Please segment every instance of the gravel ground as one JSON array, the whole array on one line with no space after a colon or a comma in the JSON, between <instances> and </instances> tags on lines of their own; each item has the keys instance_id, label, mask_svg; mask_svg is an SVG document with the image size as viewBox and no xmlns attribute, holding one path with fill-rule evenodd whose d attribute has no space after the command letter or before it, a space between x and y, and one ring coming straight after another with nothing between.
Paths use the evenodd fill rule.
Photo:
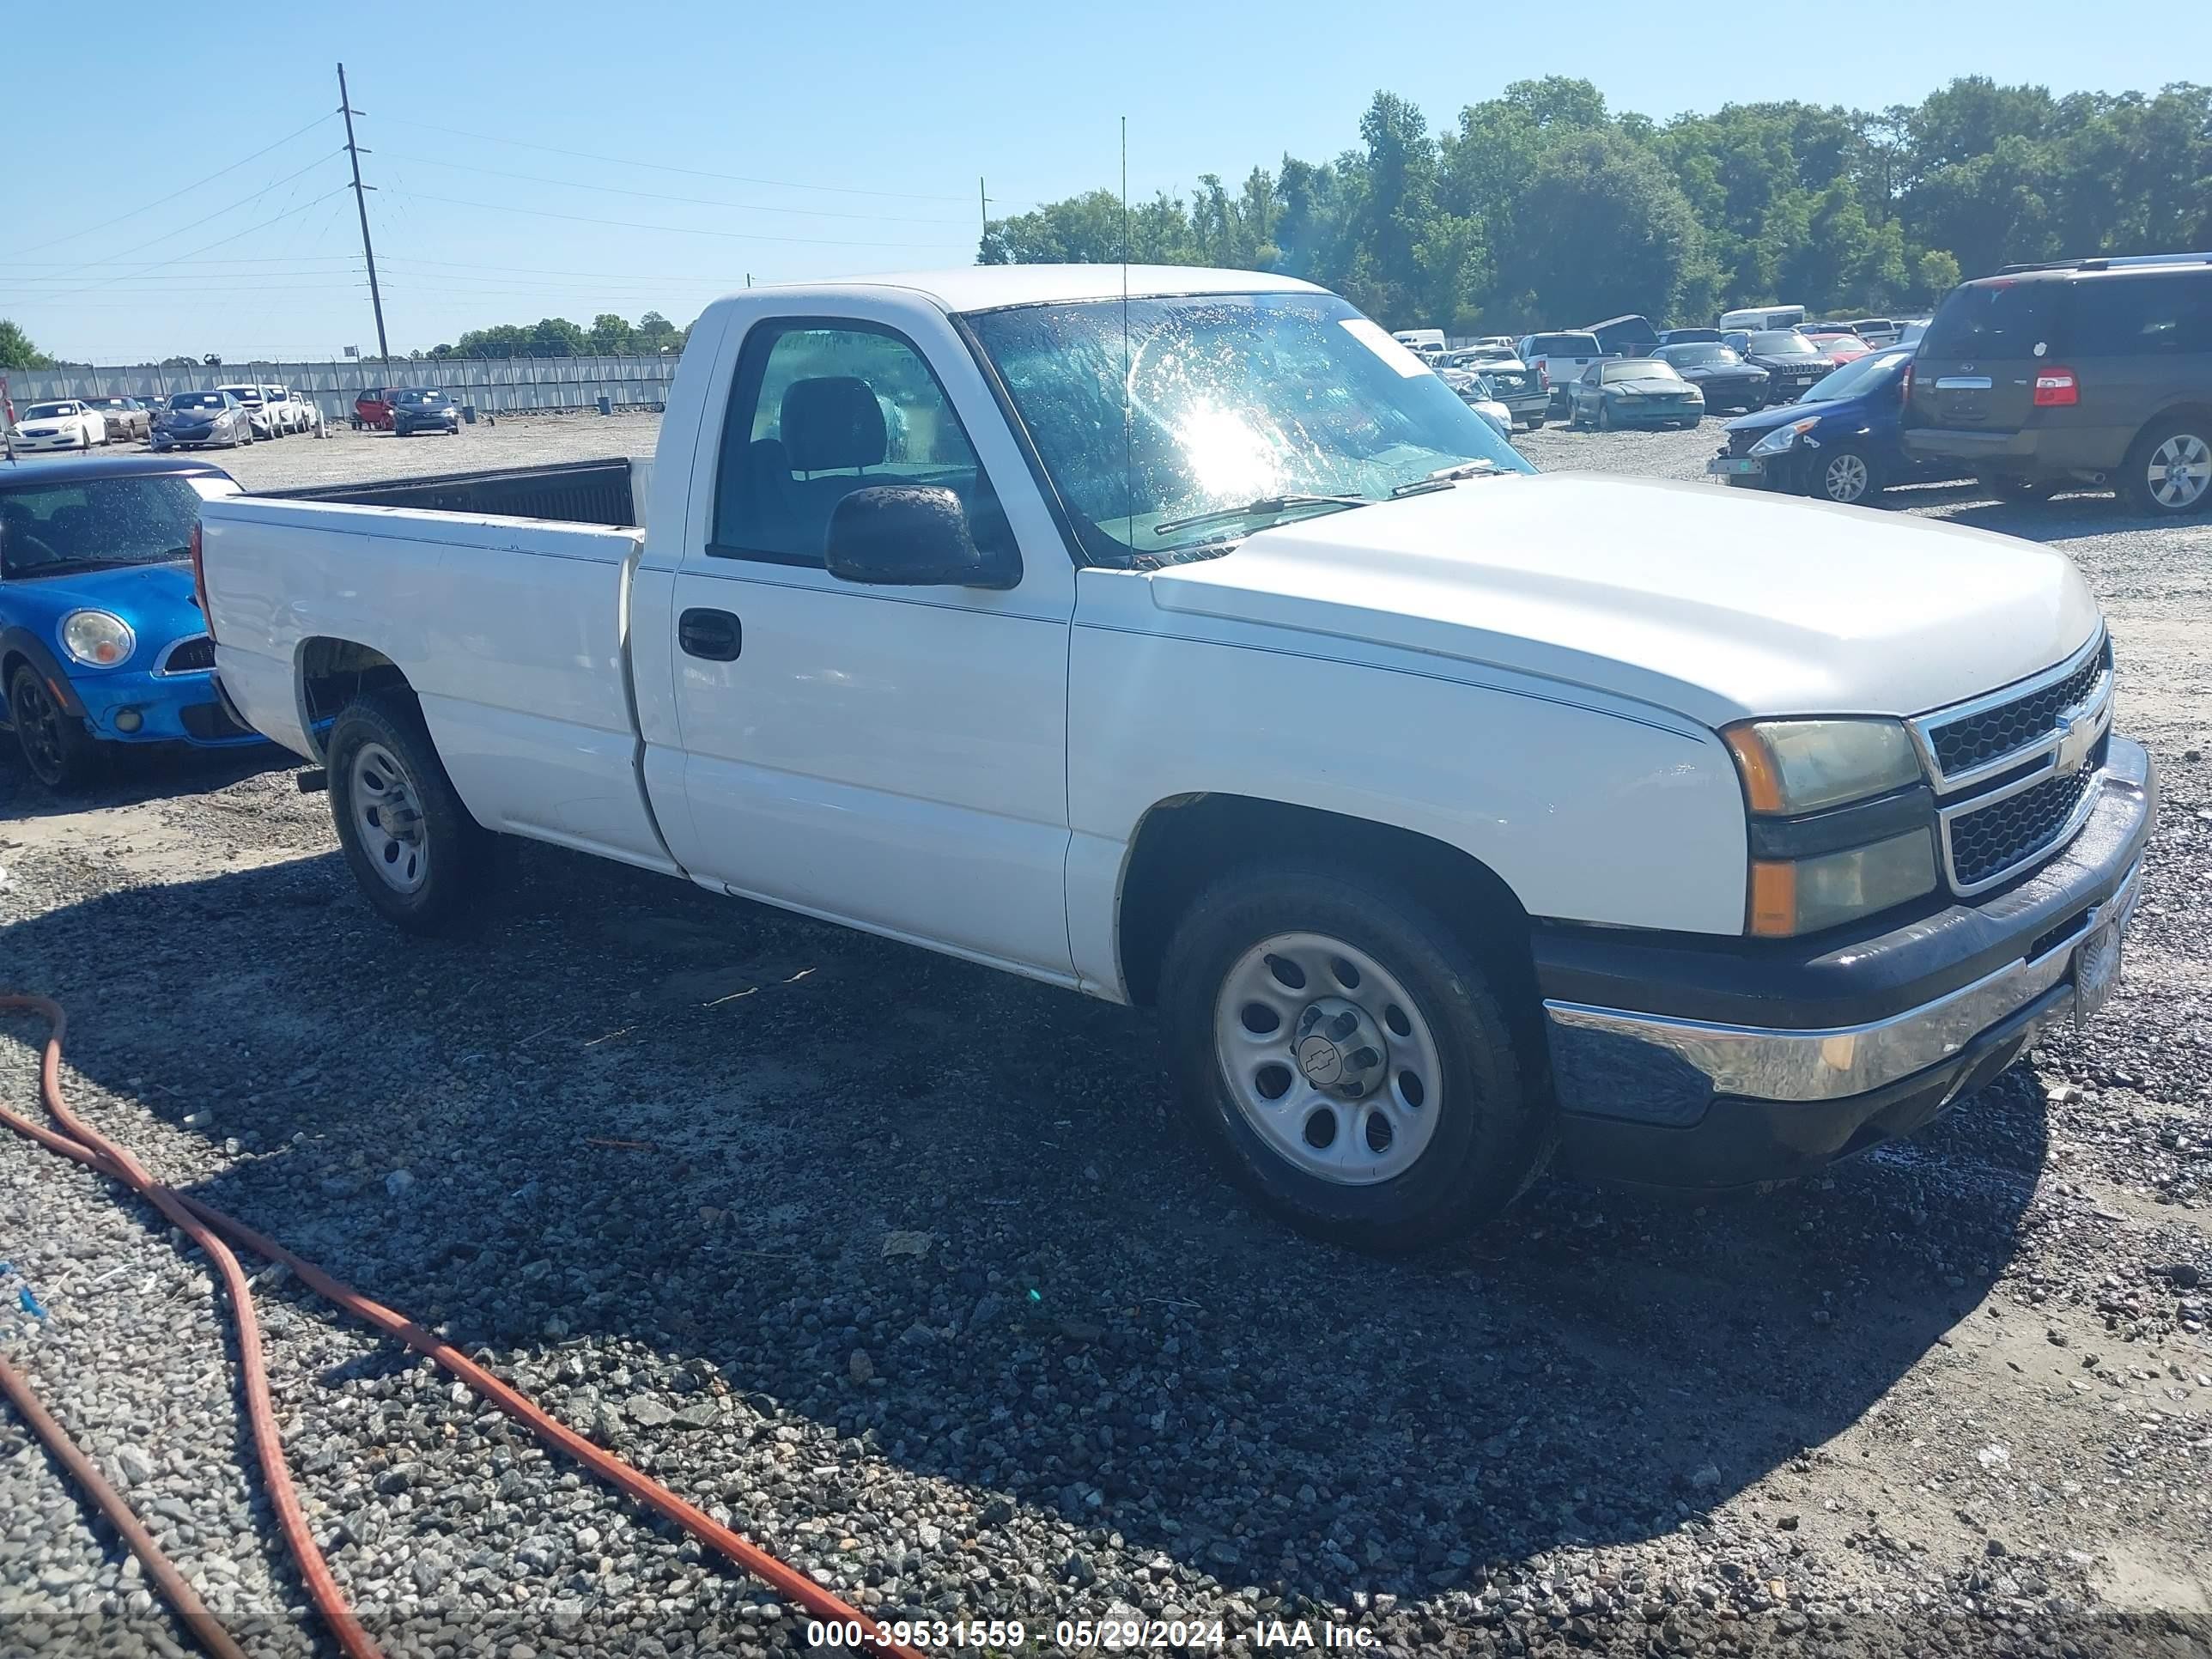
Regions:
<instances>
[{"instance_id":1,"label":"gravel ground","mask_svg":"<svg viewBox=\"0 0 2212 1659\"><path fill-rule=\"evenodd\" d=\"M1919 1138L1785 1191L1703 1207L1542 1182L1504 1225L1428 1259L1382 1264L1307 1243L1249 1214L1180 1144L1147 1023L1107 1006L546 848L522 847L490 935L468 945L404 941L355 897L319 800L250 760L156 757L66 811L0 769L0 978L59 996L77 1018L66 1079L79 1109L163 1173L444 1332L563 1417L875 1613L1029 1620L1033 1652L1062 1618L1219 1619L1229 1651L1252 1651L1256 1621L1345 1620L1396 1652L2197 1653L2212 1650L2212 770L2206 766L2212 527L2154 528L2087 495L2026 509L1923 490L1908 508L2061 543L2110 610L2125 678L2120 723L2155 750L2168 796L2122 991L2091 1034L2065 1032ZM340 1581L397 1654L777 1652L804 1645L804 1622L408 1358L276 1279L258 1297L291 1464ZM221 1309L203 1263L137 1200L13 1137L0 1144L0 1253L48 1311L36 1320L0 1285L0 1341L257 1656L326 1651L247 1470ZM184 1640L12 1418L0 1413L0 1652L175 1652ZM476 429L400 470L645 449L647 417ZM1540 433L1522 441L1541 464L1698 477L1711 430L1687 434ZM249 484L391 472L389 439L344 436L234 457ZM0 1099L33 1099L35 1029L13 1021L0 1045Z\"/></svg>"}]
</instances>

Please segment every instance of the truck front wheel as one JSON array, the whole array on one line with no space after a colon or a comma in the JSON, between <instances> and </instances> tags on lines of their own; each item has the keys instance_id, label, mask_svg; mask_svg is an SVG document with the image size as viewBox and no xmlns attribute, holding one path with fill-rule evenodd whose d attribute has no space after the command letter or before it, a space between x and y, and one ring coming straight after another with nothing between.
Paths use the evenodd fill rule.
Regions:
<instances>
[{"instance_id":1,"label":"truck front wheel","mask_svg":"<svg viewBox=\"0 0 2212 1659\"><path fill-rule=\"evenodd\" d=\"M464 931L477 920L493 883L495 838L473 820L450 781L411 696L381 690L365 695L343 709L334 722L328 744L328 787L335 827L348 865L370 904L389 921L409 933L435 937Z\"/></svg>"},{"instance_id":2,"label":"truck front wheel","mask_svg":"<svg viewBox=\"0 0 2212 1659\"><path fill-rule=\"evenodd\" d=\"M1201 894L1176 930L1164 963L1160 997L1183 1099L1195 1128L1243 1185L1300 1230L1361 1249L1399 1252L1452 1237L1503 1212L1534 1178L1546 1141L1505 1018L1485 974L1466 946L1413 896L1380 878L1287 863L1224 877Z\"/></svg>"}]
</instances>

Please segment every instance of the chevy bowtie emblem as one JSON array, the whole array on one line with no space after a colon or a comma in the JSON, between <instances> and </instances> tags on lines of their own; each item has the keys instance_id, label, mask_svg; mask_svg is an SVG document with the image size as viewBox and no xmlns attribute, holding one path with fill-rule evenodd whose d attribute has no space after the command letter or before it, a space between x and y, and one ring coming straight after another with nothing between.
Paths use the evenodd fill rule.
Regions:
<instances>
[{"instance_id":1,"label":"chevy bowtie emblem","mask_svg":"<svg viewBox=\"0 0 2212 1659\"><path fill-rule=\"evenodd\" d=\"M2069 776L2081 767L2103 732L2103 720L2095 712L2083 712L2061 728L2062 733L2054 763L2054 775L2060 776Z\"/></svg>"}]
</instances>

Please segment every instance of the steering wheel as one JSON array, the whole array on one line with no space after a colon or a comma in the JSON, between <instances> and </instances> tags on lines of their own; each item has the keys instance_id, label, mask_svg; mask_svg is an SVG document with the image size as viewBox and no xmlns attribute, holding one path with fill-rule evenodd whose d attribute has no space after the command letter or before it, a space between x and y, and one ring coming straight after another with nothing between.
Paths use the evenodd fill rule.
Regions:
<instances>
[{"instance_id":1,"label":"steering wheel","mask_svg":"<svg viewBox=\"0 0 2212 1659\"><path fill-rule=\"evenodd\" d=\"M9 562L21 568L41 563L60 562L62 556L50 544L28 532L18 532L9 537L6 550Z\"/></svg>"}]
</instances>

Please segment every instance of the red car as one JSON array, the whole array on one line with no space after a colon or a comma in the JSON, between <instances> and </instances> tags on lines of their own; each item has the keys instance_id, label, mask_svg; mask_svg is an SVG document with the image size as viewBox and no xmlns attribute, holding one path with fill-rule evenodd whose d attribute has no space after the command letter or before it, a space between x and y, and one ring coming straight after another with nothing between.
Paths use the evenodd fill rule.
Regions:
<instances>
[{"instance_id":1,"label":"red car","mask_svg":"<svg viewBox=\"0 0 2212 1659\"><path fill-rule=\"evenodd\" d=\"M358 393L355 401L353 424L356 428L390 429L392 426L393 414L389 389L379 387L365 389Z\"/></svg>"},{"instance_id":2,"label":"red car","mask_svg":"<svg viewBox=\"0 0 2212 1659\"><path fill-rule=\"evenodd\" d=\"M1834 366L1839 367L1867 356L1873 349L1862 337L1848 332L1818 332L1808 336L1819 352Z\"/></svg>"}]
</instances>

